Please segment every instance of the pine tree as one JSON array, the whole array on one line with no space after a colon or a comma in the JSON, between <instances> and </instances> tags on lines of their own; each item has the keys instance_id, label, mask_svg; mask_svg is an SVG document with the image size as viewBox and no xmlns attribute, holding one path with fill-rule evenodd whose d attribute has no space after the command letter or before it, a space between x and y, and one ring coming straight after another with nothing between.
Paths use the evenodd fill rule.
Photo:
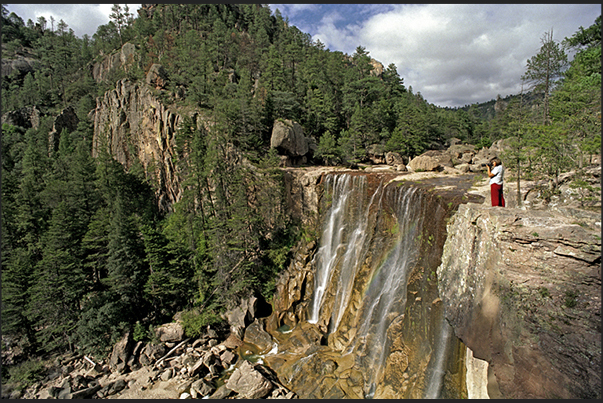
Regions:
<instances>
[{"instance_id":1,"label":"pine tree","mask_svg":"<svg viewBox=\"0 0 603 403\"><path fill-rule=\"evenodd\" d=\"M531 89L544 93L543 110L543 122L545 125L550 123L550 119L549 102L551 93L555 85L557 79L560 78L567 64L567 56L560 44L553 40L553 30L546 32L541 39L542 46L537 54L528 60L525 74L521 77L524 81L531 85Z\"/></svg>"}]
</instances>

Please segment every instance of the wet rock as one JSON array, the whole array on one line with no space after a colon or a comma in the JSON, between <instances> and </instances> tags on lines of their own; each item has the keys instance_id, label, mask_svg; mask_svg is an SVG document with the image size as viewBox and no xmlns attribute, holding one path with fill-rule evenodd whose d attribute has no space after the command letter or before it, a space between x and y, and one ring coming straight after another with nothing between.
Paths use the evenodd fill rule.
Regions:
<instances>
[{"instance_id":1,"label":"wet rock","mask_svg":"<svg viewBox=\"0 0 603 403\"><path fill-rule=\"evenodd\" d=\"M220 359L224 367L227 367L235 363L237 359L237 355L236 355L232 352L228 350L226 350L220 355Z\"/></svg>"}]
</instances>

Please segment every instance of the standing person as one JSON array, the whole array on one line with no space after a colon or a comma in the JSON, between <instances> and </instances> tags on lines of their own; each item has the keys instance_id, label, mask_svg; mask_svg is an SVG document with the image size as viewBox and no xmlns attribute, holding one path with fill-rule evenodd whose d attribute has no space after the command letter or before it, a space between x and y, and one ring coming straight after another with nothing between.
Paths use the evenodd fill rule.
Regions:
<instances>
[{"instance_id":1,"label":"standing person","mask_svg":"<svg viewBox=\"0 0 603 403\"><path fill-rule=\"evenodd\" d=\"M503 183L504 169L502 165L501 160L497 157L491 159L490 164L487 165L490 186L491 188L491 200L492 206L496 206L505 207L505 202L503 194ZM490 165L493 165L491 170Z\"/></svg>"}]
</instances>

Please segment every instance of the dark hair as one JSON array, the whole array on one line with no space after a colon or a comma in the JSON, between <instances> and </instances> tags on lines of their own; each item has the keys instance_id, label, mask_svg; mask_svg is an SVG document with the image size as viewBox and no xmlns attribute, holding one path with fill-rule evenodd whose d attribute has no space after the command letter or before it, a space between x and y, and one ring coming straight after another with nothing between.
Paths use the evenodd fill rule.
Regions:
<instances>
[{"instance_id":1,"label":"dark hair","mask_svg":"<svg viewBox=\"0 0 603 403\"><path fill-rule=\"evenodd\" d=\"M490 160L491 164L492 162L496 162L497 165L501 165L501 160L497 157L495 157Z\"/></svg>"}]
</instances>

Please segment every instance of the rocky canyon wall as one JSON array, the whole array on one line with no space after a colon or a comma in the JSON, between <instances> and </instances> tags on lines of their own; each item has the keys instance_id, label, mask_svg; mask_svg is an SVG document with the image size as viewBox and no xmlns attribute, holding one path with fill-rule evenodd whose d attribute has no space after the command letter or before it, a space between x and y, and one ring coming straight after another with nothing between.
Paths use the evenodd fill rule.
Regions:
<instances>
[{"instance_id":1,"label":"rocky canyon wall","mask_svg":"<svg viewBox=\"0 0 603 403\"><path fill-rule=\"evenodd\" d=\"M446 235L445 226L449 215L460 202L468 200L462 179L458 179L455 187L439 182L404 183L396 174L356 173L325 173L318 181L319 207L317 211L319 230L318 241L301 242L290 268L279 280L273 306L274 312L266 321L266 328L278 343L278 353L267 355L264 359L278 374L282 382L303 398L393 398L466 397L464 356L466 348L453 333L443 314L443 304L438 295L436 273ZM439 186L440 192L429 191Z\"/></svg>"},{"instance_id":2,"label":"rocky canyon wall","mask_svg":"<svg viewBox=\"0 0 603 403\"><path fill-rule=\"evenodd\" d=\"M147 85L133 83L127 80L121 80L117 82L116 88L105 93L103 97L98 97L96 108L90 113L94 124L93 156L97 156L102 147L106 148L113 157L129 169L136 160L140 162L148 178L156 184L157 193L160 208L166 209L179 199L182 191L176 167L174 163L175 149L175 134L183 119L182 111L174 111L164 105ZM195 111L189 113L197 129L204 129L204 122Z\"/></svg>"},{"instance_id":3,"label":"rocky canyon wall","mask_svg":"<svg viewBox=\"0 0 603 403\"><path fill-rule=\"evenodd\" d=\"M448 227L448 237L443 251L442 262L437 271L439 294L444 306L446 319L451 323L456 336L473 351L474 356L488 362L488 395L492 398L601 398L601 264L600 215L572 209L524 210L468 204L461 206Z\"/></svg>"},{"instance_id":4,"label":"rocky canyon wall","mask_svg":"<svg viewBox=\"0 0 603 403\"><path fill-rule=\"evenodd\" d=\"M266 361L279 375L281 381L304 398L417 398L434 397L505 398L601 398L600 269L600 215L586 210L560 207L543 210L490 207L472 193L462 176L440 175L428 180L395 182L406 176L388 177L390 201L375 208L383 214L381 219L372 218L369 199L376 194L382 175L364 174L368 182L357 180L349 183L351 206L337 205L335 173L321 172L313 176L297 171L291 177L292 192L305 193L313 203L297 203L298 214L310 213L311 219L321 230L318 240L300 241L290 268L280 278L273 304L274 312L264 323L278 345L278 353L266 356ZM409 247L419 248L418 259L404 278L379 280L379 272L396 253L394 234L399 231L411 234L412 228L407 225L419 216L424 218L425 240ZM360 312L368 310L371 285L380 282L379 288L399 287L396 301L404 310L386 312L387 323L381 340L374 332L380 321L366 322L371 331L365 334ZM423 196L414 202L424 209L408 210L407 220L392 210L391 196L395 187L416 187ZM320 286L320 267L329 246L334 269L331 280ZM327 230L328 209L349 209L348 217ZM360 243L335 242L328 246L321 238L329 231ZM361 262L353 272L344 273L341 263L355 259ZM378 362L368 360L371 343L383 354ZM344 229L362 218L369 220L366 224ZM316 308L318 288L324 301ZM365 202L359 202L359 191L366 194ZM361 245L369 238L371 246ZM342 295L337 289L348 289Z\"/></svg>"}]
</instances>

